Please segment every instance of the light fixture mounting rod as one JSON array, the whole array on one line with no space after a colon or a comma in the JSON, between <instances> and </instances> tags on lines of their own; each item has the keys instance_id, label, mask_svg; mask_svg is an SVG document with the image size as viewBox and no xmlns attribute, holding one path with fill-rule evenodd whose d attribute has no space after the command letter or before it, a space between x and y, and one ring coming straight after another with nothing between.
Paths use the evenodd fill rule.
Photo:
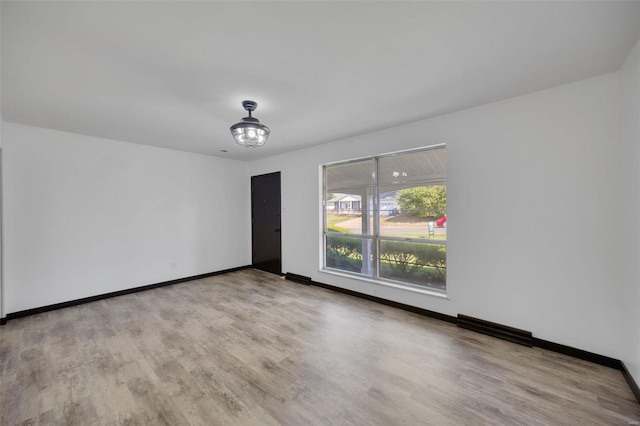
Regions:
<instances>
[{"instance_id":1,"label":"light fixture mounting rod","mask_svg":"<svg viewBox=\"0 0 640 426\"><path fill-rule=\"evenodd\" d=\"M251 117L251 112L255 110L257 107L257 103L254 101L248 100L246 100L242 102L242 104L245 110L249 112L249 117Z\"/></svg>"}]
</instances>

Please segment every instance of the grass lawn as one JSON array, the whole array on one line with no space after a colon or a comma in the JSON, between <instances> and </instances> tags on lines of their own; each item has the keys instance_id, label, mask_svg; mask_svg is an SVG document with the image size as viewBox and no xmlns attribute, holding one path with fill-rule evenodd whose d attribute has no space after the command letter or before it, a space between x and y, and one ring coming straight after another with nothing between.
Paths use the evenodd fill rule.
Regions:
<instances>
[{"instance_id":1,"label":"grass lawn","mask_svg":"<svg viewBox=\"0 0 640 426\"><path fill-rule=\"evenodd\" d=\"M385 216L380 217L380 227L383 235L404 238L426 238L427 221L422 218L417 218L400 215L391 217ZM356 227L360 227L361 214L327 214L327 228L333 232L350 233L350 229ZM439 228L435 228L435 234L428 239L442 240L446 241L446 232ZM417 232L408 232L405 230L398 232L394 232L394 228L404 228L402 227L415 228L419 228L423 227L425 231L417 230Z\"/></svg>"},{"instance_id":2,"label":"grass lawn","mask_svg":"<svg viewBox=\"0 0 640 426\"><path fill-rule=\"evenodd\" d=\"M351 215L343 214L345 215L329 214L327 216L327 223L328 227L332 227L338 224L352 219L361 217L361 215Z\"/></svg>"}]
</instances>

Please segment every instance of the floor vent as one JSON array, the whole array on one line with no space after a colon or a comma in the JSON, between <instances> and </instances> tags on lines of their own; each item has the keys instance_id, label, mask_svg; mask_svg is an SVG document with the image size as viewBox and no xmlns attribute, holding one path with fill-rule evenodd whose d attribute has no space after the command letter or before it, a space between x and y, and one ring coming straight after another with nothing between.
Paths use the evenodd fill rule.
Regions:
<instances>
[{"instance_id":1,"label":"floor vent","mask_svg":"<svg viewBox=\"0 0 640 426\"><path fill-rule=\"evenodd\" d=\"M533 338L531 332L514 328L459 314L457 318L457 326L502 339L530 347L533 345Z\"/></svg>"},{"instance_id":2,"label":"floor vent","mask_svg":"<svg viewBox=\"0 0 640 426\"><path fill-rule=\"evenodd\" d=\"M312 285L312 279L309 277L307 277L300 275L288 272L285 275L286 280L288 280L308 285Z\"/></svg>"}]
</instances>

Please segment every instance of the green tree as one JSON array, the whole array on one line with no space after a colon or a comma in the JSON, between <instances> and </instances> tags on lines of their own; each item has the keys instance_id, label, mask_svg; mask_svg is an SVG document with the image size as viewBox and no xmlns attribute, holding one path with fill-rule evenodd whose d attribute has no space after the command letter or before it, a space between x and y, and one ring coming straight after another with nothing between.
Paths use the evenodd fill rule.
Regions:
<instances>
[{"instance_id":1,"label":"green tree","mask_svg":"<svg viewBox=\"0 0 640 426\"><path fill-rule=\"evenodd\" d=\"M412 217L431 218L437 218L446 216L446 186L442 185L434 185L432 186L414 187L401 190L398 192L397 201L400 207L401 211Z\"/></svg>"}]
</instances>

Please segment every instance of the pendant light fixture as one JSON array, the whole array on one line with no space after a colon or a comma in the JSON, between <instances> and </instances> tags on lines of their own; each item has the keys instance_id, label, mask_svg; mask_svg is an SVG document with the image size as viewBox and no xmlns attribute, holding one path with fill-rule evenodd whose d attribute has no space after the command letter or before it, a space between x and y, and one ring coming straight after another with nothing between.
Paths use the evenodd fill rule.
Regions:
<instances>
[{"instance_id":1,"label":"pendant light fixture","mask_svg":"<svg viewBox=\"0 0 640 426\"><path fill-rule=\"evenodd\" d=\"M237 143L240 145L248 147L258 147L264 145L268 138L271 130L266 126L260 123L257 118L252 117L252 113L257 107L257 102L246 100L241 103L246 111L248 111L248 117L244 117L241 121L231 126L230 130Z\"/></svg>"}]
</instances>

